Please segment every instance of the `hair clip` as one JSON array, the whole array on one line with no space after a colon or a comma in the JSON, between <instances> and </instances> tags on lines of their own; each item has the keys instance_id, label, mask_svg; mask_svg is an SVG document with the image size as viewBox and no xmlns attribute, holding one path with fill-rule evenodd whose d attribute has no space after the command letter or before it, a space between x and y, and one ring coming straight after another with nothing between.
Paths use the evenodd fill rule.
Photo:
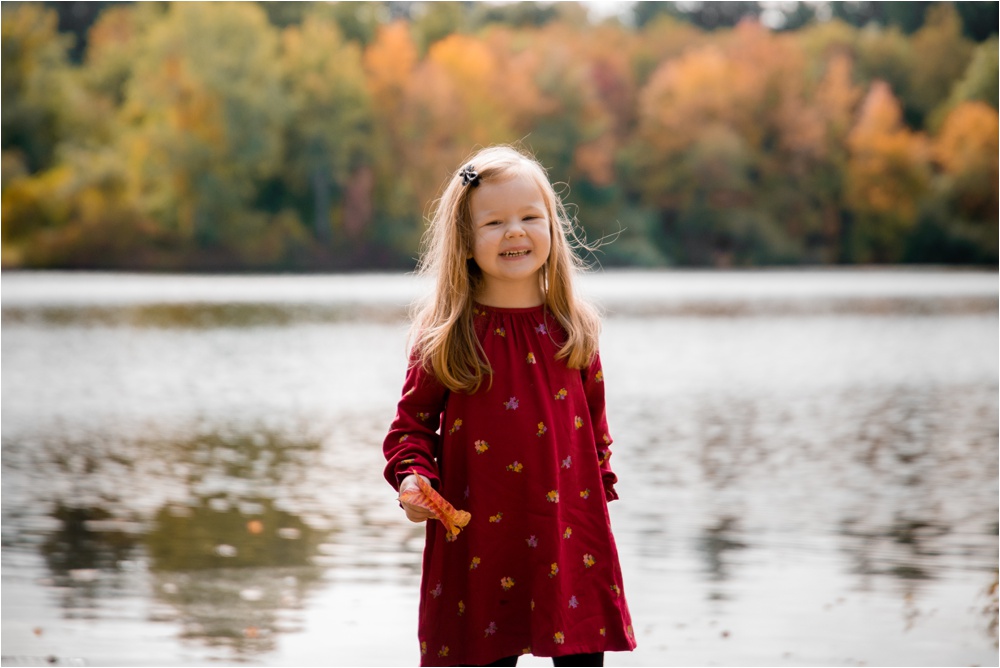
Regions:
<instances>
[{"instance_id":1,"label":"hair clip","mask_svg":"<svg viewBox=\"0 0 1000 668\"><path fill-rule=\"evenodd\" d=\"M463 186L467 186L471 185L474 187L479 185L480 181L479 175L471 164L464 167L460 173L462 177Z\"/></svg>"}]
</instances>

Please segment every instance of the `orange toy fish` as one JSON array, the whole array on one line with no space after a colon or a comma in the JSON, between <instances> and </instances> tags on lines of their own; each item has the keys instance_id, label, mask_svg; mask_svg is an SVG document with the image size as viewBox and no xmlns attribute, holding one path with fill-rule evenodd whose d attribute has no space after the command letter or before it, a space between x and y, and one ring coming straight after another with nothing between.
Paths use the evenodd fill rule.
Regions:
<instances>
[{"instance_id":1,"label":"orange toy fish","mask_svg":"<svg viewBox=\"0 0 1000 668\"><path fill-rule=\"evenodd\" d=\"M462 528L470 522L471 516L470 512L457 510L436 491L424 478L418 475L415 479L419 488L407 490L399 496L399 500L431 511L437 519L443 523L448 534L453 537L458 535Z\"/></svg>"}]
</instances>

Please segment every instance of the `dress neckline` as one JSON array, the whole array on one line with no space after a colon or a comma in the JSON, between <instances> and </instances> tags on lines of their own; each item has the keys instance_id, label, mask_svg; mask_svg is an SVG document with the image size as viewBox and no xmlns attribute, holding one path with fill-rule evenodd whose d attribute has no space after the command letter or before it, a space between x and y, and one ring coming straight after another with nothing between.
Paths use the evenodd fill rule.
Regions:
<instances>
[{"instance_id":1,"label":"dress neckline","mask_svg":"<svg viewBox=\"0 0 1000 668\"><path fill-rule=\"evenodd\" d=\"M528 307L498 307L486 305L478 302L474 302L474 308L482 312L491 312L499 314L538 314L543 312L547 308L544 303L536 306Z\"/></svg>"}]
</instances>

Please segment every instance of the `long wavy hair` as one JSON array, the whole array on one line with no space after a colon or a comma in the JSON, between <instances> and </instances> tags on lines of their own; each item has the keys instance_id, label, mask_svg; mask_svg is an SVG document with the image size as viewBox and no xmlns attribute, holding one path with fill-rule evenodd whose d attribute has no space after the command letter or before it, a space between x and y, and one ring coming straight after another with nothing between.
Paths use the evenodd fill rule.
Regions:
<instances>
[{"instance_id":1,"label":"long wavy hair","mask_svg":"<svg viewBox=\"0 0 1000 668\"><path fill-rule=\"evenodd\" d=\"M460 169L445 182L443 193L435 204L428 228L422 240L418 274L432 278L435 287L430 295L414 307L410 340L413 363L422 365L450 390L475 393L486 379L492 377L492 369L476 335L473 320L474 301L483 283L482 271L471 257L474 240L469 201L472 186L464 185ZM470 156L462 165L473 165L482 183L503 182L518 175L528 176L536 183L542 194L550 227L551 249L539 277L548 309L565 331L566 339L555 357L565 360L570 369L588 367L597 351L601 321L595 308L577 295L574 283L576 274L582 269L582 262L573 251L578 247L589 248L547 177L545 169L531 156L511 146L502 145L483 149Z\"/></svg>"}]
</instances>

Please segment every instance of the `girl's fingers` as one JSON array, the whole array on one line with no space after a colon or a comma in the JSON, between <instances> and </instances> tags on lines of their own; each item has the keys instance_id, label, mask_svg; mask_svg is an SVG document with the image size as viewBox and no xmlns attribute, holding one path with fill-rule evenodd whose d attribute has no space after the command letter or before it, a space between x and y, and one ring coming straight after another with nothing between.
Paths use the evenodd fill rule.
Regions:
<instances>
[{"instance_id":1,"label":"girl's fingers","mask_svg":"<svg viewBox=\"0 0 1000 668\"><path fill-rule=\"evenodd\" d=\"M401 503L408 519L413 522L423 522L434 517L432 513L426 509L406 503Z\"/></svg>"}]
</instances>

